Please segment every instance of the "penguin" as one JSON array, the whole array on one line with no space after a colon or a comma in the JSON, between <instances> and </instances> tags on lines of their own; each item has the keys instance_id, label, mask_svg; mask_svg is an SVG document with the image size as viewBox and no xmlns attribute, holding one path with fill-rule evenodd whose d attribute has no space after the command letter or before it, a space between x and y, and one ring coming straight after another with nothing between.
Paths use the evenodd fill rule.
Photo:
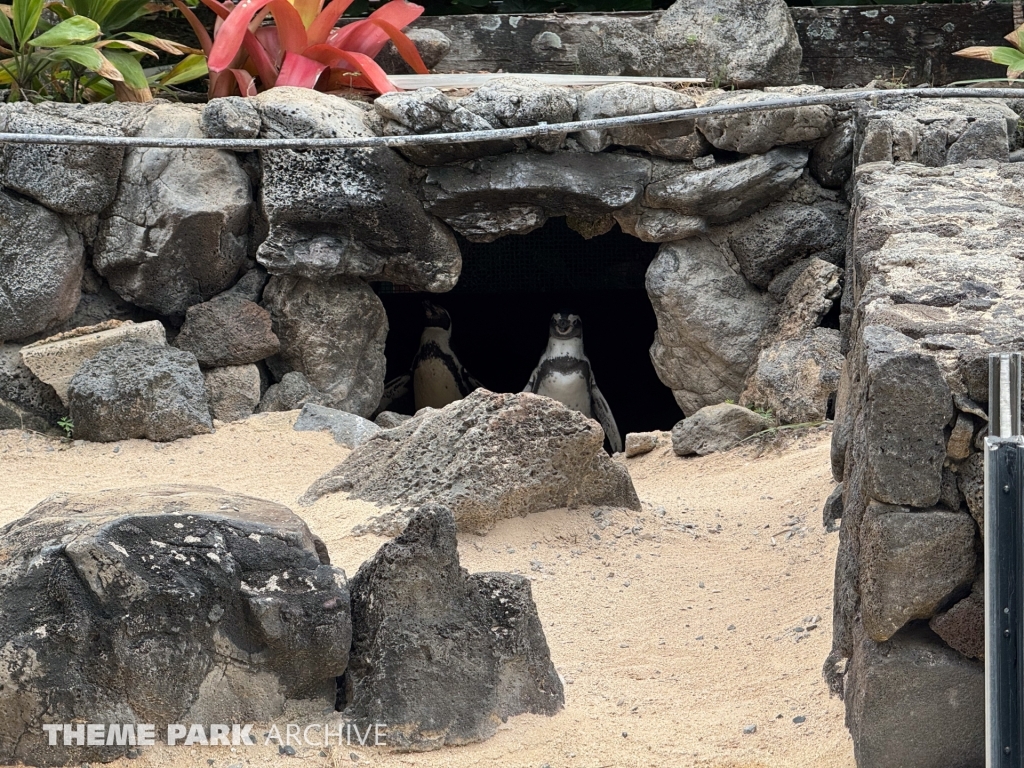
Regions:
<instances>
[{"instance_id":1,"label":"penguin","mask_svg":"<svg viewBox=\"0 0 1024 768\"><path fill-rule=\"evenodd\" d=\"M584 352L582 336L582 321L578 315L563 311L554 313L551 319L547 346L523 391L550 397L600 423L613 452L622 452L622 441L610 407L597 386L590 362Z\"/></svg>"},{"instance_id":2,"label":"penguin","mask_svg":"<svg viewBox=\"0 0 1024 768\"><path fill-rule=\"evenodd\" d=\"M481 385L464 367L451 347L452 322L449 314L444 308L424 300L426 323L420 339L419 346L411 366L410 373L396 378L386 384L378 412L385 410L395 402L409 395L411 385L414 411L426 407L441 408L466 396Z\"/></svg>"}]
</instances>

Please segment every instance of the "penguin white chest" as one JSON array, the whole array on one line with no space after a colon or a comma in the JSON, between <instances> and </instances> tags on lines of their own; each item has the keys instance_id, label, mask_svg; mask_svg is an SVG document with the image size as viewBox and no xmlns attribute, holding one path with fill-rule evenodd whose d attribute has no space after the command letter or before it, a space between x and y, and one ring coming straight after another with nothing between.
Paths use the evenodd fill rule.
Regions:
<instances>
[{"instance_id":1,"label":"penguin white chest","mask_svg":"<svg viewBox=\"0 0 1024 768\"><path fill-rule=\"evenodd\" d=\"M565 373L552 371L547 373L538 384L536 393L557 400L569 408L582 413L588 417L592 417L591 400L587 380L578 372Z\"/></svg>"},{"instance_id":2,"label":"penguin white chest","mask_svg":"<svg viewBox=\"0 0 1024 768\"><path fill-rule=\"evenodd\" d=\"M459 387L449 368L442 359L434 358L426 358L420 360L413 373L413 386L415 398L415 406L417 410L425 407L442 408L462 397Z\"/></svg>"}]
</instances>

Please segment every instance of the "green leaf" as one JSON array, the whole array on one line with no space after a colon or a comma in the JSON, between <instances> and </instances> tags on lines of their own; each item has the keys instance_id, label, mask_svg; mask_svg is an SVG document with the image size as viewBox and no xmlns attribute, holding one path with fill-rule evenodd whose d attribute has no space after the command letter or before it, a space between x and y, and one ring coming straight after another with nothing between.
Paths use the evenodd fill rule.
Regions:
<instances>
[{"instance_id":1,"label":"green leaf","mask_svg":"<svg viewBox=\"0 0 1024 768\"><path fill-rule=\"evenodd\" d=\"M122 75L125 84L132 88L143 89L149 85L140 62L132 54L120 51L107 50L106 56Z\"/></svg>"},{"instance_id":2,"label":"green leaf","mask_svg":"<svg viewBox=\"0 0 1024 768\"><path fill-rule=\"evenodd\" d=\"M13 49L15 46L15 42L14 31L10 21L4 13L0 10L0 38L9 46Z\"/></svg>"},{"instance_id":3,"label":"green leaf","mask_svg":"<svg viewBox=\"0 0 1024 768\"><path fill-rule=\"evenodd\" d=\"M44 0L14 0L12 7L15 36L20 44L27 42L37 28L44 5Z\"/></svg>"},{"instance_id":4,"label":"green leaf","mask_svg":"<svg viewBox=\"0 0 1024 768\"><path fill-rule=\"evenodd\" d=\"M69 19L58 24L49 30L31 40L30 44L36 47L55 48L86 42L94 39L100 36L101 32L100 26L94 20L81 16L74 16Z\"/></svg>"},{"instance_id":5,"label":"green leaf","mask_svg":"<svg viewBox=\"0 0 1024 768\"><path fill-rule=\"evenodd\" d=\"M123 76L117 68L97 49L87 46L66 46L49 52L46 57L52 61L68 61L76 63L102 76L119 81L123 80Z\"/></svg>"},{"instance_id":6,"label":"green leaf","mask_svg":"<svg viewBox=\"0 0 1024 768\"><path fill-rule=\"evenodd\" d=\"M89 17L98 23L105 32L112 32L120 29L136 19L147 14L147 7L149 0L66 0L67 4L78 14Z\"/></svg>"},{"instance_id":7,"label":"green leaf","mask_svg":"<svg viewBox=\"0 0 1024 768\"><path fill-rule=\"evenodd\" d=\"M184 58L175 66L158 79L159 85L166 87L196 80L207 75L208 71L206 56L193 54Z\"/></svg>"},{"instance_id":8,"label":"green leaf","mask_svg":"<svg viewBox=\"0 0 1024 768\"><path fill-rule=\"evenodd\" d=\"M1011 68L1018 69L1024 68L1024 53L1013 48L1005 47L995 47L992 51L992 61L998 64L1005 65Z\"/></svg>"}]
</instances>

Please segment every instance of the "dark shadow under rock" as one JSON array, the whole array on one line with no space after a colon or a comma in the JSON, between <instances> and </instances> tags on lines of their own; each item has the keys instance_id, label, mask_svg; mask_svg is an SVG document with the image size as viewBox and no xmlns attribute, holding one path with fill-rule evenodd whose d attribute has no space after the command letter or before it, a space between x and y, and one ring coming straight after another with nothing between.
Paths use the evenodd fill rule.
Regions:
<instances>
[{"instance_id":1,"label":"dark shadow under rock","mask_svg":"<svg viewBox=\"0 0 1024 768\"><path fill-rule=\"evenodd\" d=\"M556 508L590 505L640 509L639 501L625 466L610 459L603 449L604 432L598 423L552 399L527 393L495 394L481 388L440 410L428 409L398 426L375 435L332 470L315 482L299 501L306 506L327 494L345 490L354 498L400 507L373 520L364 530L391 536L401 531L413 509L429 502L443 503L453 511L460 532L485 533L500 520Z\"/></svg>"},{"instance_id":2,"label":"dark shadow under rock","mask_svg":"<svg viewBox=\"0 0 1024 768\"><path fill-rule=\"evenodd\" d=\"M445 506L431 505L418 509L402 534L381 548L352 578L353 646L346 679L346 718L361 724L386 723L388 744L399 749L420 751L484 740L495 733L499 723L514 715L525 713L553 715L564 707L564 691L550 656L527 577L503 573L468 574L459 563L454 515Z\"/></svg>"},{"instance_id":3,"label":"dark shadow under rock","mask_svg":"<svg viewBox=\"0 0 1024 768\"><path fill-rule=\"evenodd\" d=\"M49 746L43 723L155 724L160 734L168 723L267 723L296 708L317 716L335 704L336 677L346 670L351 641L350 601L344 572L330 565L325 546L291 510L272 502L202 486L156 486L142 489L52 496L0 531L0 763L22 762L39 766L110 760L124 755L128 746Z\"/></svg>"}]
</instances>

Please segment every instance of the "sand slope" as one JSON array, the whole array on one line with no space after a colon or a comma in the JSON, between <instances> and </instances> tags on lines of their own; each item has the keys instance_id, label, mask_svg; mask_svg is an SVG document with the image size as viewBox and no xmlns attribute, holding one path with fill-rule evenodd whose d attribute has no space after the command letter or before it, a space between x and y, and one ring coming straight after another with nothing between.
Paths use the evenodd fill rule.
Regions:
<instances>
[{"instance_id":1,"label":"sand slope","mask_svg":"<svg viewBox=\"0 0 1024 768\"><path fill-rule=\"evenodd\" d=\"M558 510L501 523L485 537L467 536L459 543L464 565L471 571L502 570L529 574L555 664L566 681L566 710L556 717L521 716L509 720L489 742L424 754L396 754L367 747L299 748L295 757L279 756L276 747L152 748L122 766L210 766L228 768L290 764L293 759L311 766L353 765L445 767L572 768L671 766L852 768L854 763L841 702L829 698L819 672L830 645L832 577L838 536L823 533L820 508L833 486L829 471L827 428L804 433L790 433L769 446L750 445L707 458L678 459L666 447L627 462L645 509L640 514L589 510ZM294 413L261 415L206 435L165 445L132 440L116 444L66 443L27 433L0 431L0 525L16 518L52 492L179 482L208 484L281 502L294 508L327 543L333 560L350 574L384 541L372 536L352 537L350 529L379 509L335 494L304 510L294 503L314 479L348 455L325 434L291 431Z\"/></svg>"}]
</instances>

